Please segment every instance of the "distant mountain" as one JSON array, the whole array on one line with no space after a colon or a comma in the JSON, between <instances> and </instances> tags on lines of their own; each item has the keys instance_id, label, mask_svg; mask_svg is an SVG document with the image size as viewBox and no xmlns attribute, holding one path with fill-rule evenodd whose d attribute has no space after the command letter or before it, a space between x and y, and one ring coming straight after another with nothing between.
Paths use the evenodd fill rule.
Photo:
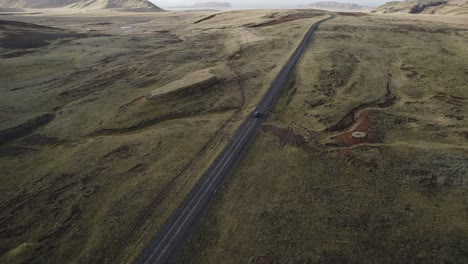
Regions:
<instances>
[{"instance_id":1,"label":"distant mountain","mask_svg":"<svg viewBox=\"0 0 468 264\"><path fill-rule=\"evenodd\" d=\"M428 14L451 15L468 15L468 0L407 0L400 2L395 1L393 2L389 2L375 9L373 12L378 13L398 13L421 14Z\"/></svg>"},{"instance_id":2,"label":"distant mountain","mask_svg":"<svg viewBox=\"0 0 468 264\"><path fill-rule=\"evenodd\" d=\"M24 10L20 8L4 8L0 7L0 12L23 12Z\"/></svg>"},{"instance_id":3,"label":"distant mountain","mask_svg":"<svg viewBox=\"0 0 468 264\"><path fill-rule=\"evenodd\" d=\"M0 8L66 8L89 9L133 9L138 10L159 11L163 10L158 7L149 1L143 0L0 0Z\"/></svg>"},{"instance_id":4,"label":"distant mountain","mask_svg":"<svg viewBox=\"0 0 468 264\"><path fill-rule=\"evenodd\" d=\"M370 7L362 6L357 4L349 3L342 3L334 1L328 1L324 2L317 2L305 5L301 5L300 8L306 8L319 9L333 11L357 11L370 10Z\"/></svg>"},{"instance_id":5,"label":"distant mountain","mask_svg":"<svg viewBox=\"0 0 468 264\"><path fill-rule=\"evenodd\" d=\"M208 8L229 8L233 6L229 3L225 2L203 2L201 3L196 3L192 5L184 5L172 7L170 8L193 8L197 9Z\"/></svg>"}]
</instances>

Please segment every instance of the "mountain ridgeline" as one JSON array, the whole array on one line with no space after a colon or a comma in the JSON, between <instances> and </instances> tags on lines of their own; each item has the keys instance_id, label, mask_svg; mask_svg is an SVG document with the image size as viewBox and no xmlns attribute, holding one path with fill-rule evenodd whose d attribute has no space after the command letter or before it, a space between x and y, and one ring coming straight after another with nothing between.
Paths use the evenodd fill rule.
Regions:
<instances>
[{"instance_id":1,"label":"mountain ridgeline","mask_svg":"<svg viewBox=\"0 0 468 264\"><path fill-rule=\"evenodd\" d=\"M407 0L399 2L397 1L389 2L381 6L374 10L374 12L379 13L398 13L421 14L426 14L449 15L468 15L468 0Z\"/></svg>"},{"instance_id":2,"label":"mountain ridgeline","mask_svg":"<svg viewBox=\"0 0 468 264\"><path fill-rule=\"evenodd\" d=\"M0 0L0 8L30 8L34 9L39 8L64 8L87 9L120 9L139 10L158 11L162 11L162 9L150 2L145 0L39 0Z\"/></svg>"},{"instance_id":3,"label":"mountain ridgeline","mask_svg":"<svg viewBox=\"0 0 468 264\"><path fill-rule=\"evenodd\" d=\"M298 6L301 8L308 8L324 10L335 11L359 11L368 10L371 8L352 3L344 3L333 1L328 1L324 2L317 2L305 5Z\"/></svg>"}]
</instances>

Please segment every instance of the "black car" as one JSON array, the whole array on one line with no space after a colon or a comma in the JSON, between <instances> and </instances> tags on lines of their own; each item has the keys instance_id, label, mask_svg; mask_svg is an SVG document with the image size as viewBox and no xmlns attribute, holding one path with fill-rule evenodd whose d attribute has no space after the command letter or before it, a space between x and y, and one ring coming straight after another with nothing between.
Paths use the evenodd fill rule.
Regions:
<instances>
[{"instance_id":1,"label":"black car","mask_svg":"<svg viewBox=\"0 0 468 264\"><path fill-rule=\"evenodd\" d=\"M253 115L253 118L259 118L263 117L263 114L261 112L257 111L255 111Z\"/></svg>"}]
</instances>

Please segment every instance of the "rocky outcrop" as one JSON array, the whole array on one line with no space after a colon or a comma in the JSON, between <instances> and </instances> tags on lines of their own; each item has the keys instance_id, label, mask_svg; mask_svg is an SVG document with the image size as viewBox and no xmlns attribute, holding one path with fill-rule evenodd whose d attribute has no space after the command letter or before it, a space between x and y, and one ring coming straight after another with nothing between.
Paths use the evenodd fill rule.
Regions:
<instances>
[{"instance_id":1,"label":"rocky outcrop","mask_svg":"<svg viewBox=\"0 0 468 264\"><path fill-rule=\"evenodd\" d=\"M451 15L468 15L468 0L408 0L399 2L397 1L387 3L381 6L374 10L375 13L397 13L420 14L428 14Z\"/></svg>"}]
</instances>

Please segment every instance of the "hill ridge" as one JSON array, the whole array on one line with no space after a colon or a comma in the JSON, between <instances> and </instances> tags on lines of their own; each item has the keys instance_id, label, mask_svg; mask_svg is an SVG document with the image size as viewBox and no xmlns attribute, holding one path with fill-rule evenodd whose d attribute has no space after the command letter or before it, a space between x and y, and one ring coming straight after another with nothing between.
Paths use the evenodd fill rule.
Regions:
<instances>
[{"instance_id":1,"label":"hill ridge","mask_svg":"<svg viewBox=\"0 0 468 264\"><path fill-rule=\"evenodd\" d=\"M146 0L46 0L42 1L32 0L0 0L0 8L64 8L87 9L145 9L157 11L162 11L162 9L150 2Z\"/></svg>"},{"instance_id":2,"label":"hill ridge","mask_svg":"<svg viewBox=\"0 0 468 264\"><path fill-rule=\"evenodd\" d=\"M348 3L333 1L323 1L319 2L316 2L308 4L302 5L300 5L300 8L312 8L328 10L362 10L369 9L368 7L353 3Z\"/></svg>"},{"instance_id":3,"label":"hill ridge","mask_svg":"<svg viewBox=\"0 0 468 264\"><path fill-rule=\"evenodd\" d=\"M451 15L468 15L468 0L407 0L402 2L395 1L389 2L379 7L374 10L375 13L398 13L421 14Z\"/></svg>"}]
</instances>

